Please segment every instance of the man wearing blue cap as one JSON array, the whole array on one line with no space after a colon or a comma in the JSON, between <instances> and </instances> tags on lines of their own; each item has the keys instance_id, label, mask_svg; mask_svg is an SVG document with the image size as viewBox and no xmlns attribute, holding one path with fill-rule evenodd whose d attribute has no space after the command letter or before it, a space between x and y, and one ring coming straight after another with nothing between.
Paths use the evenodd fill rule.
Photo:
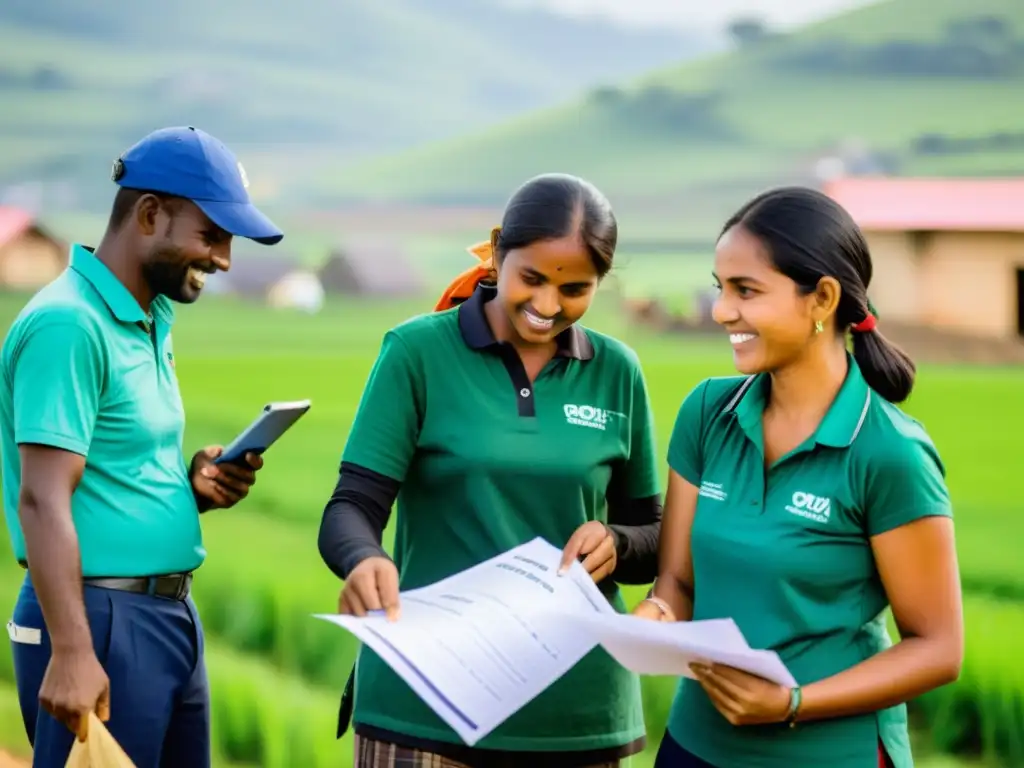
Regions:
<instances>
[{"instance_id":1,"label":"man wearing blue cap","mask_svg":"<svg viewBox=\"0 0 1024 768\"><path fill-rule=\"evenodd\" d=\"M23 718L37 768L64 768L75 734L84 738L90 712L97 712L138 768L203 768L210 765L209 702L201 624L189 594L192 575L205 559L198 514L210 509L231 507L245 497L263 461L248 455L246 466L214 465L220 446L205 448L186 462L183 453L184 412L175 374L170 331L174 316L173 303L191 303L199 297L208 273L229 269L234 235L273 245L283 238L281 231L250 202L244 169L222 142L190 126L157 130L115 160L112 177L119 186L106 232L95 249L74 244L69 268L32 298L12 324L0 353L0 438L5 516L15 555L28 571L8 627Z\"/></svg>"}]
</instances>

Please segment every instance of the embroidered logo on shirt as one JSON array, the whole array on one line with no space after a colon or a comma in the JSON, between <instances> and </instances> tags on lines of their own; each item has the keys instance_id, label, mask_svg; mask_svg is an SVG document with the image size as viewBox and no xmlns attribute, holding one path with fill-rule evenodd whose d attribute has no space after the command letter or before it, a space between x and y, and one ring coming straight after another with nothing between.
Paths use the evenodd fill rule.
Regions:
<instances>
[{"instance_id":1,"label":"embroidered logo on shirt","mask_svg":"<svg viewBox=\"0 0 1024 768\"><path fill-rule=\"evenodd\" d=\"M588 405L564 404L563 409L567 423L590 428L605 430L610 419L617 416L623 416L623 414Z\"/></svg>"},{"instance_id":2,"label":"embroidered logo on shirt","mask_svg":"<svg viewBox=\"0 0 1024 768\"><path fill-rule=\"evenodd\" d=\"M821 523L826 523L830 520L831 510L831 500L827 497L823 497L803 492L795 492L792 497L792 501L784 508L791 513Z\"/></svg>"},{"instance_id":3,"label":"embroidered logo on shirt","mask_svg":"<svg viewBox=\"0 0 1024 768\"><path fill-rule=\"evenodd\" d=\"M703 481L699 489L699 495L711 499L718 501L725 501L729 495L724 490L722 484Z\"/></svg>"}]
</instances>

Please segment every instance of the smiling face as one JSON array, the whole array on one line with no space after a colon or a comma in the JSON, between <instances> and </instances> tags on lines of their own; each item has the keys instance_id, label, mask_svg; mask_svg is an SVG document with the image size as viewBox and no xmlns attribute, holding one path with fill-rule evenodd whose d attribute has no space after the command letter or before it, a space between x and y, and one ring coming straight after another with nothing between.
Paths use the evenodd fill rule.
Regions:
<instances>
[{"instance_id":1,"label":"smiling face","mask_svg":"<svg viewBox=\"0 0 1024 768\"><path fill-rule=\"evenodd\" d=\"M728 331L737 370L745 375L778 370L804 355L819 338L835 336L830 323L822 334L814 334L815 320L828 321L828 308L835 305L835 280L828 280L815 291L808 293L802 292L795 282L774 268L769 255L760 241L739 225L726 232L717 244L715 260L715 276L720 292L713 309L713 319Z\"/></svg>"},{"instance_id":2,"label":"smiling face","mask_svg":"<svg viewBox=\"0 0 1024 768\"><path fill-rule=\"evenodd\" d=\"M163 295L175 302L190 303L198 300L208 275L218 270L227 271L230 267L232 236L212 222L200 209L191 202L182 201L177 205L154 213L152 234L142 266L143 276L154 295Z\"/></svg>"},{"instance_id":3,"label":"smiling face","mask_svg":"<svg viewBox=\"0 0 1024 768\"><path fill-rule=\"evenodd\" d=\"M493 321L497 320L509 332L510 340L532 346L550 343L561 332L580 319L588 310L599 282L599 276L589 252L576 234L557 239L538 241L525 247L510 250L498 264L497 297L491 304L495 305Z\"/></svg>"}]
</instances>

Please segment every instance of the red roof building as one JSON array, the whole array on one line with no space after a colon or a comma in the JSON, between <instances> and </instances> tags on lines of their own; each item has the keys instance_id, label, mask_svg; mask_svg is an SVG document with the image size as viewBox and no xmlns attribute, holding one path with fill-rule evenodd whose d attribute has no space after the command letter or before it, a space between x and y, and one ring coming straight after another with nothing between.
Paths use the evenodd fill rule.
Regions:
<instances>
[{"instance_id":1,"label":"red roof building","mask_svg":"<svg viewBox=\"0 0 1024 768\"><path fill-rule=\"evenodd\" d=\"M33 225L33 217L27 211L17 208L0 206L0 246L9 242L21 235Z\"/></svg>"},{"instance_id":2,"label":"red roof building","mask_svg":"<svg viewBox=\"0 0 1024 768\"><path fill-rule=\"evenodd\" d=\"M67 265L67 245L52 235L28 212L19 208L0 206L0 289L20 291L35 290L54 279Z\"/></svg>"},{"instance_id":3,"label":"red roof building","mask_svg":"<svg viewBox=\"0 0 1024 768\"><path fill-rule=\"evenodd\" d=\"M857 177L838 179L824 184L824 191L848 210L864 232L872 251L874 274L868 291L883 320L888 319L995 338L1024 337L1024 178L947 179Z\"/></svg>"}]
</instances>

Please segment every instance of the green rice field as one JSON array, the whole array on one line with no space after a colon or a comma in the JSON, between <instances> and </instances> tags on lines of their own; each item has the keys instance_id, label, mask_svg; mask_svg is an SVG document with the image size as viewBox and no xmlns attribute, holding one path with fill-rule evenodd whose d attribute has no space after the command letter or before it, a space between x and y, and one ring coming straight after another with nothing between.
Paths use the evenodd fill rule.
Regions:
<instances>
[{"instance_id":1,"label":"green rice field","mask_svg":"<svg viewBox=\"0 0 1024 768\"><path fill-rule=\"evenodd\" d=\"M365 378L386 328L432 305L432 296L415 302L388 303L370 299L335 302L314 316L209 298L181 311L175 336L177 370L188 412L187 453L211 442L228 442L269 400L312 398L313 411L266 455L266 466L246 503L234 510L213 512L203 518L209 557L196 578L195 593L207 630L218 765L323 768L351 765L351 739L334 740L338 699L357 647L344 631L310 617L312 613L334 611L340 584L320 561L316 541L321 512L335 482L338 462ZM914 703L918 765L928 768L1024 765L1024 666L1019 663L1020 636L1024 633L1024 569L1014 547L1024 536L1024 502L1016 483L1024 425L1024 370L925 366L907 410L924 421L945 459L956 508L967 625L967 653L961 680ZM587 320L593 327L616 334L639 351L652 394L662 452L681 399L703 377L733 372L725 341L656 336L629 324L613 305L611 295L601 295ZM10 653L0 652L0 746L21 754L27 750L14 694ZM646 679L648 729L655 746L661 735L673 681ZM5 548L0 563L0 611L11 610L22 574ZM5 328L26 297L0 297L0 324ZM634 768L650 765L651 754L632 760ZM642 590L629 594L634 603Z\"/></svg>"}]
</instances>

